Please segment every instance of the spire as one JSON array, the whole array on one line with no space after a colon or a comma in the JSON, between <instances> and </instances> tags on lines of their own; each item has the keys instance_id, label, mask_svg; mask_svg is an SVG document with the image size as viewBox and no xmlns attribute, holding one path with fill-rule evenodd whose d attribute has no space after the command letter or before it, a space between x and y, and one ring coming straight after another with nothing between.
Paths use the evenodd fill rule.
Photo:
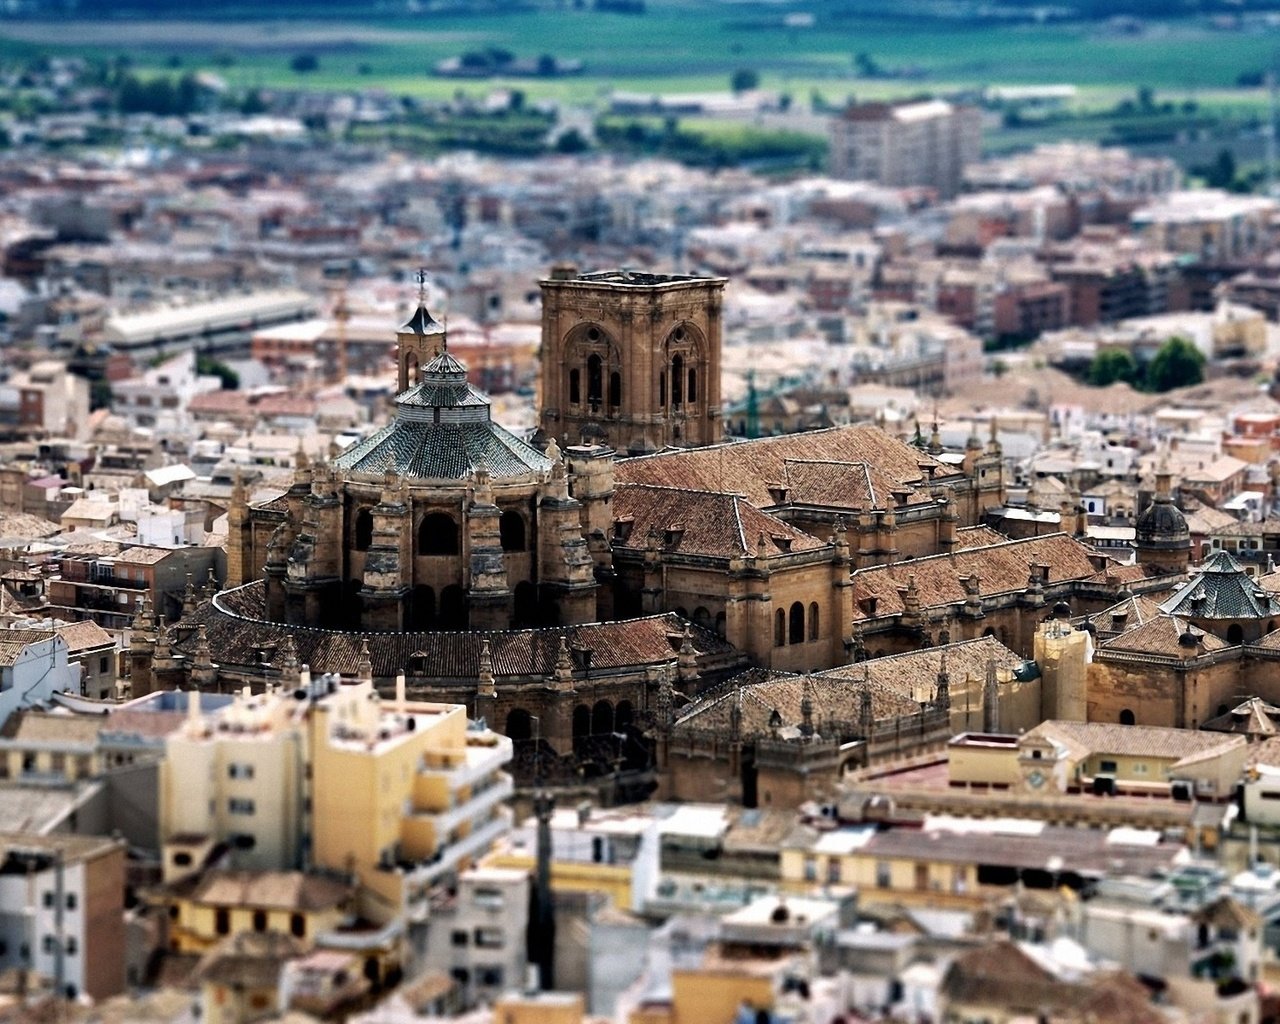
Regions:
<instances>
[{"instance_id":1,"label":"spire","mask_svg":"<svg viewBox=\"0 0 1280 1024\"><path fill-rule=\"evenodd\" d=\"M567 689L573 690L573 678L574 666L566 636L560 635L559 646L554 674L556 682Z\"/></svg>"},{"instance_id":2,"label":"spire","mask_svg":"<svg viewBox=\"0 0 1280 1024\"><path fill-rule=\"evenodd\" d=\"M994 733L999 731L999 698L997 669L994 657L988 659L983 692L983 732Z\"/></svg>"},{"instance_id":3,"label":"spire","mask_svg":"<svg viewBox=\"0 0 1280 1024\"><path fill-rule=\"evenodd\" d=\"M496 697L496 689L492 658L489 639L484 639L479 657L479 662L477 694L483 697Z\"/></svg>"},{"instance_id":4,"label":"spire","mask_svg":"<svg viewBox=\"0 0 1280 1024\"><path fill-rule=\"evenodd\" d=\"M950 709L949 679L947 661L947 649L943 647L936 682L936 689L934 703L936 708L946 711Z\"/></svg>"},{"instance_id":5,"label":"spire","mask_svg":"<svg viewBox=\"0 0 1280 1024\"><path fill-rule=\"evenodd\" d=\"M869 735L874 725L874 715L871 690L871 684L868 671L864 668L862 675L862 685L860 693L859 723L864 735Z\"/></svg>"},{"instance_id":6,"label":"spire","mask_svg":"<svg viewBox=\"0 0 1280 1024\"><path fill-rule=\"evenodd\" d=\"M171 657L170 636L167 624L162 619L158 628L153 656L153 663L163 660L167 660Z\"/></svg>"},{"instance_id":7,"label":"spire","mask_svg":"<svg viewBox=\"0 0 1280 1024\"><path fill-rule=\"evenodd\" d=\"M800 705L802 734L807 738L812 737L814 733L813 720L813 707L811 689L812 685L810 676L806 673L803 677L802 684L802 695Z\"/></svg>"},{"instance_id":8,"label":"spire","mask_svg":"<svg viewBox=\"0 0 1280 1024\"><path fill-rule=\"evenodd\" d=\"M291 632L286 634L277 651L277 658L282 679L282 684L296 684L299 678L299 671L300 667L293 635Z\"/></svg>"},{"instance_id":9,"label":"spire","mask_svg":"<svg viewBox=\"0 0 1280 1024\"><path fill-rule=\"evenodd\" d=\"M154 622L149 594L145 591L132 624L132 629L137 632L148 632L154 628Z\"/></svg>"},{"instance_id":10,"label":"spire","mask_svg":"<svg viewBox=\"0 0 1280 1024\"><path fill-rule=\"evenodd\" d=\"M373 682L373 674L369 646L367 638L362 638L361 647L357 667L357 676L360 681L365 682Z\"/></svg>"},{"instance_id":11,"label":"spire","mask_svg":"<svg viewBox=\"0 0 1280 1024\"><path fill-rule=\"evenodd\" d=\"M191 573L187 573L183 600L182 611L184 616L194 613L197 602L193 578Z\"/></svg>"},{"instance_id":12,"label":"spire","mask_svg":"<svg viewBox=\"0 0 1280 1024\"><path fill-rule=\"evenodd\" d=\"M678 673L682 684L695 682L699 675L699 668L697 660L697 652L692 642L691 626L686 622L681 644L678 655Z\"/></svg>"},{"instance_id":13,"label":"spire","mask_svg":"<svg viewBox=\"0 0 1280 1024\"><path fill-rule=\"evenodd\" d=\"M931 426L931 432L927 447L927 451L932 455L939 455L945 450L941 439L938 422L935 416Z\"/></svg>"}]
</instances>

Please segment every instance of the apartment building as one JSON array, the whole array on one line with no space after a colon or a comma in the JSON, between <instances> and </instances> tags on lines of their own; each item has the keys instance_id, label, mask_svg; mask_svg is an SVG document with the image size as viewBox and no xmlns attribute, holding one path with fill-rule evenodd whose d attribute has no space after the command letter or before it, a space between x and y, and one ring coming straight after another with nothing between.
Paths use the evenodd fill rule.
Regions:
<instances>
[{"instance_id":1,"label":"apartment building","mask_svg":"<svg viewBox=\"0 0 1280 1024\"><path fill-rule=\"evenodd\" d=\"M871 103L852 106L830 121L830 169L833 177L867 180L894 187L925 187L934 189L945 199L957 194L965 167L981 158L981 113L973 108L955 106L942 100L895 105Z\"/></svg>"}]
</instances>

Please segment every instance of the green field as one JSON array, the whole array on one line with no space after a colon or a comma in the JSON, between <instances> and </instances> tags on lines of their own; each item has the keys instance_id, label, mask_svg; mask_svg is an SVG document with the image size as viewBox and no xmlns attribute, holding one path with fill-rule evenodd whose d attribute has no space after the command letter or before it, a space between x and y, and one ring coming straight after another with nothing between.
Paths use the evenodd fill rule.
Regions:
<instances>
[{"instance_id":1,"label":"green field","mask_svg":"<svg viewBox=\"0 0 1280 1024\"><path fill-rule=\"evenodd\" d=\"M657 92L723 90L735 68L758 69L764 86L807 97L815 89L831 102L988 84L1073 83L1082 88L1082 103L1106 103L1144 83L1174 98L1207 92L1256 104L1259 90L1234 90L1237 76L1278 62L1280 33L1227 31L1192 22L1155 23L1143 35L1116 37L1097 24L985 25L861 17L817 21L812 27L787 29L777 23L776 8L695 0L650 0L645 15L612 14L572 8L484 16L430 15L341 20L177 22L54 22L0 21L0 56L77 53L110 58L126 53L140 69L180 66L215 70L234 86L301 86L320 89L381 88L400 96L449 97L459 90L477 95L497 84L517 85L530 97L591 101L611 89ZM430 76L433 63L468 50L490 47L533 58L545 53L584 62L584 74L573 78L461 81ZM854 76L853 54L868 53L884 69L918 69L919 79L860 79ZM302 76L290 70L290 59L304 51L319 57L319 70Z\"/></svg>"}]
</instances>

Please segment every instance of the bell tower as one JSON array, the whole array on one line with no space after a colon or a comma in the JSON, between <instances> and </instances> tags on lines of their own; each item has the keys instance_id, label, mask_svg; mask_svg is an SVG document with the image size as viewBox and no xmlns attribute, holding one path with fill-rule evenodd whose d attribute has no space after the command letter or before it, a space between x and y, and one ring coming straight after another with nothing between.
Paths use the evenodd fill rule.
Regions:
<instances>
[{"instance_id":1,"label":"bell tower","mask_svg":"<svg viewBox=\"0 0 1280 1024\"><path fill-rule=\"evenodd\" d=\"M425 302L426 276L425 271L418 271L417 278L419 286L418 306L411 318L397 331L398 395L419 382L422 369L443 351L445 337L445 327L435 320L427 310Z\"/></svg>"},{"instance_id":2,"label":"bell tower","mask_svg":"<svg viewBox=\"0 0 1280 1024\"><path fill-rule=\"evenodd\" d=\"M722 440L720 384L723 278L654 274L617 270L580 274L570 265L560 265L542 283L541 428L564 445L601 442L636 455L670 446L701 446Z\"/></svg>"}]
</instances>

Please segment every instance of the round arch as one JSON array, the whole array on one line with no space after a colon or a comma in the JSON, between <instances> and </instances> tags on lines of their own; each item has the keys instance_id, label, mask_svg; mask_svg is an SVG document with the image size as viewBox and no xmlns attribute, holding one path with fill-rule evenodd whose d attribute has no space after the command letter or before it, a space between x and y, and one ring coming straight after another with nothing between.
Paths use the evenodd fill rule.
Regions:
<instances>
[{"instance_id":1,"label":"round arch","mask_svg":"<svg viewBox=\"0 0 1280 1024\"><path fill-rule=\"evenodd\" d=\"M526 525L524 516L518 511L514 509L506 509L501 514L499 525L501 548L506 552L523 552L527 550Z\"/></svg>"},{"instance_id":2,"label":"round arch","mask_svg":"<svg viewBox=\"0 0 1280 1024\"><path fill-rule=\"evenodd\" d=\"M367 507L362 507L357 512L354 520L353 531L353 547L355 551L363 552L368 551L372 543L374 522L371 510Z\"/></svg>"},{"instance_id":3,"label":"round arch","mask_svg":"<svg viewBox=\"0 0 1280 1024\"><path fill-rule=\"evenodd\" d=\"M418 531L417 554L429 556L453 556L459 554L460 548L459 527L457 522L449 513L439 512L432 512L422 518Z\"/></svg>"},{"instance_id":4,"label":"round arch","mask_svg":"<svg viewBox=\"0 0 1280 1024\"><path fill-rule=\"evenodd\" d=\"M608 700L599 700L593 707L591 713L591 735L605 735L613 732L615 719L613 706Z\"/></svg>"},{"instance_id":5,"label":"round arch","mask_svg":"<svg viewBox=\"0 0 1280 1024\"><path fill-rule=\"evenodd\" d=\"M511 710L506 717L505 728L505 734L513 741L526 741L532 739L532 717L528 711L520 707Z\"/></svg>"},{"instance_id":6,"label":"round arch","mask_svg":"<svg viewBox=\"0 0 1280 1024\"><path fill-rule=\"evenodd\" d=\"M576 740L585 738L591 734L591 709L583 703L574 707L572 722L572 736Z\"/></svg>"}]
</instances>

